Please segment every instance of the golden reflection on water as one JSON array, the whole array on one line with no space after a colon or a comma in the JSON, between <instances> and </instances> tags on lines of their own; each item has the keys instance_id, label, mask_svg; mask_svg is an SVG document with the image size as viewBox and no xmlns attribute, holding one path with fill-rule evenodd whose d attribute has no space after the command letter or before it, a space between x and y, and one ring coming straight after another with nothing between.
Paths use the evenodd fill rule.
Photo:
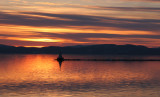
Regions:
<instances>
[{"instance_id":1,"label":"golden reflection on water","mask_svg":"<svg viewBox=\"0 0 160 97\"><path fill-rule=\"evenodd\" d=\"M50 77L53 76L54 72L54 71L58 71L58 63L52 59L55 58L48 55L47 56L45 55L13 55L13 56L11 55L9 59L8 57L5 59L4 59L6 67L0 69L4 69L2 70L1 70L3 74L2 76L5 76L2 78L1 76L1 79L11 81L16 81L17 83L23 81L31 81L36 80L40 81L41 80L45 80Z\"/></svg>"},{"instance_id":2,"label":"golden reflection on water","mask_svg":"<svg viewBox=\"0 0 160 97\"><path fill-rule=\"evenodd\" d=\"M3 92L3 95L6 95L5 92L9 92L13 87L12 93L16 94L20 92L19 89L23 89L24 95L28 95L27 93L30 89L30 92L36 92L34 96L38 93L42 92L41 90L46 91L48 97L49 95L53 96L53 94L48 91L57 91L54 94L55 97L63 97L61 96L68 97L65 95L70 95L69 97L73 94L81 94L85 91L87 91L88 97L93 97L100 94L95 92L96 91L102 92L101 95L104 97L107 95L106 90L114 92L118 91L115 88L120 88L120 90L126 90L119 94L115 94L115 96L120 94L124 96L123 92L126 92L129 87L132 90L136 89L138 87L155 87L151 89L155 91L160 89L154 86L160 86L160 77L157 75L160 73L160 69L159 62L105 62L83 61L66 61L62 63L61 68L56 60L57 55L37 54L16 54L14 55L0 55L0 88L0 92ZM142 90L138 90L141 92L136 92L141 94ZM63 92L61 95L59 95L60 91ZM132 91L127 91L128 94L132 92ZM137 93L136 97L142 97L138 95ZM159 95L156 91L155 95ZM82 95L78 97L83 97ZM113 87L115 90L112 90ZM93 91L90 90L95 90ZM122 96L117 96L120 97Z\"/></svg>"}]
</instances>

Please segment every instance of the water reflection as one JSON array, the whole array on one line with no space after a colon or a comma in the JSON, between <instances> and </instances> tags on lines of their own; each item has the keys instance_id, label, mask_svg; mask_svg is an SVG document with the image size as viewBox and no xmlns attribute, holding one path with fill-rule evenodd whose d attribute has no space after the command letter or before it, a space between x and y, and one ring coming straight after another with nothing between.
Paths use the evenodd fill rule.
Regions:
<instances>
[{"instance_id":1,"label":"water reflection","mask_svg":"<svg viewBox=\"0 0 160 97\"><path fill-rule=\"evenodd\" d=\"M10 97L14 96L21 97L25 96L28 97L37 97L41 96L48 97L102 97L159 97L160 93L159 94L160 88L160 76L159 78L160 69L159 62L99 62L85 61L71 62L73 61L58 62L55 60L57 56L55 55L18 55L0 55L0 97ZM63 69L61 68L63 62ZM82 56L76 56L79 57L84 57ZM72 57L77 57L73 56L69 55ZM91 56L86 56L89 57Z\"/></svg>"},{"instance_id":2,"label":"water reflection","mask_svg":"<svg viewBox=\"0 0 160 97\"><path fill-rule=\"evenodd\" d=\"M60 71L61 71L61 67L63 62L62 60L57 61L59 62Z\"/></svg>"}]
</instances>

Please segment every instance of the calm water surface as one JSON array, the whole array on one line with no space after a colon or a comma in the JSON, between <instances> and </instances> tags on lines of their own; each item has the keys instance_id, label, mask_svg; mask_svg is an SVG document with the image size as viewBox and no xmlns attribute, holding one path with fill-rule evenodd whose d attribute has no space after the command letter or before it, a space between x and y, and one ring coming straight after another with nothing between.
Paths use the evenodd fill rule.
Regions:
<instances>
[{"instance_id":1,"label":"calm water surface","mask_svg":"<svg viewBox=\"0 0 160 97\"><path fill-rule=\"evenodd\" d=\"M14 54L8 55L10 54L2 55L1 53L0 58L0 97L160 97L160 62L137 62L109 62L101 61L103 62L89 61L67 61L63 62L60 67L58 62L54 60L58 55L36 54ZM65 55L66 58L125 58L147 58L151 59L160 58L160 56L118 56L109 56L73 55Z\"/></svg>"}]
</instances>

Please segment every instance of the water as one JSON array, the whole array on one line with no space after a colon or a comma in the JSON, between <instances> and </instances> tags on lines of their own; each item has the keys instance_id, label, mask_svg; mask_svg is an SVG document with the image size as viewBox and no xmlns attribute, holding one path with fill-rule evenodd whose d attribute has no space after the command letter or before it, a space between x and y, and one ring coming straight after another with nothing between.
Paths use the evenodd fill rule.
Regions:
<instances>
[{"instance_id":1,"label":"water","mask_svg":"<svg viewBox=\"0 0 160 97\"><path fill-rule=\"evenodd\" d=\"M1 53L0 58L0 97L160 97L160 75L159 77L160 71L160 62L156 61L152 62L147 61L145 62L115 62L109 62L101 61L103 62L91 61L67 61L63 62L60 67L58 62L54 60L58 55L36 54L11 54L2 55ZM145 59L146 58L151 59L160 58L160 56L113 56L79 55L65 55L65 57L70 58L99 58L141 58Z\"/></svg>"}]
</instances>

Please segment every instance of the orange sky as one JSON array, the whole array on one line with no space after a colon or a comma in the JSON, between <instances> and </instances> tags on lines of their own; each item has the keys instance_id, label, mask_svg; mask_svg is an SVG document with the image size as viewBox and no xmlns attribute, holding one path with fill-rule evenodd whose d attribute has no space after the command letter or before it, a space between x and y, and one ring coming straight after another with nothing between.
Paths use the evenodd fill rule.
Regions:
<instances>
[{"instance_id":1,"label":"orange sky","mask_svg":"<svg viewBox=\"0 0 160 97\"><path fill-rule=\"evenodd\" d=\"M35 46L39 47L44 46L62 46L77 45L100 44L127 44L144 45L150 47L160 47L160 6L160 2L156 0L97 0L53 0L7 0L1 0L0 3L0 44L12 45L17 46Z\"/></svg>"}]
</instances>

